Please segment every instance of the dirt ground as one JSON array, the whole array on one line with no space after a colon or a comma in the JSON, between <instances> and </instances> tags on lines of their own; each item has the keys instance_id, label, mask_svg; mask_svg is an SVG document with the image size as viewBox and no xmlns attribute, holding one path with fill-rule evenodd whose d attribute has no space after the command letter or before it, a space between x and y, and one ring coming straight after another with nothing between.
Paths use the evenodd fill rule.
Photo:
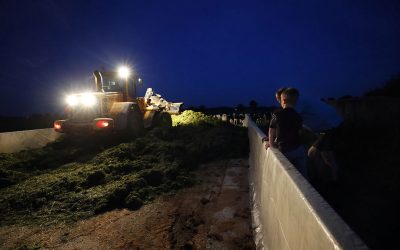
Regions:
<instances>
[{"instance_id":1,"label":"dirt ground","mask_svg":"<svg viewBox=\"0 0 400 250\"><path fill-rule=\"evenodd\" d=\"M21 226L9 226L0 228L0 249L7 249L255 249L251 229L247 178L248 166L247 160L241 159L214 162L203 165L196 171L196 175L202 182L198 185L182 190L177 195L165 195L135 211L130 211L125 209L112 211L72 225L56 225L49 228L38 226L31 227Z\"/></svg>"}]
</instances>

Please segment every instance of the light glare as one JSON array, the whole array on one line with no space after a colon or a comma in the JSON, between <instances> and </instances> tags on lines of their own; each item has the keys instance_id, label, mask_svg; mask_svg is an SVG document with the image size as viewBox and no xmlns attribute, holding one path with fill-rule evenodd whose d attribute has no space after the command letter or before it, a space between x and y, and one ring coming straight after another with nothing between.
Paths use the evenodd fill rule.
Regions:
<instances>
[{"instance_id":1,"label":"light glare","mask_svg":"<svg viewBox=\"0 0 400 250\"><path fill-rule=\"evenodd\" d=\"M126 66L122 66L120 67L119 67L118 71L118 75L122 78L126 78L130 76L130 69Z\"/></svg>"},{"instance_id":2,"label":"light glare","mask_svg":"<svg viewBox=\"0 0 400 250\"><path fill-rule=\"evenodd\" d=\"M85 106L92 106L96 103L96 99L95 96L89 93L86 93L81 96L82 105L83 104Z\"/></svg>"},{"instance_id":3,"label":"light glare","mask_svg":"<svg viewBox=\"0 0 400 250\"><path fill-rule=\"evenodd\" d=\"M69 95L71 96L67 96L66 101L68 105L72 106L76 106L78 103L78 98L74 95Z\"/></svg>"}]
</instances>

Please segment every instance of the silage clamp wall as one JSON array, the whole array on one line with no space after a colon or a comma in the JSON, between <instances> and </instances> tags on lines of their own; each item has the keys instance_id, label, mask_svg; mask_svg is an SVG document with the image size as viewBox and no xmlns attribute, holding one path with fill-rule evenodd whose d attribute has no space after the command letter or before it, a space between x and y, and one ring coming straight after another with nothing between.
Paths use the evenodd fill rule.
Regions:
<instances>
[{"instance_id":1,"label":"silage clamp wall","mask_svg":"<svg viewBox=\"0 0 400 250\"><path fill-rule=\"evenodd\" d=\"M246 115L245 124L248 128L250 148L249 162L250 166L249 176L250 186L250 194L252 206L252 221L257 249L281 250L281 249L304 250L353 249L369 249L362 241L336 213L308 182L278 150L274 149L266 150L261 140L265 135L251 119L249 115Z\"/></svg>"},{"instance_id":2,"label":"silage clamp wall","mask_svg":"<svg viewBox=\"0 0 400 250\"><path fill-rule=\"evenodd\" d=\"M20 131L0 133L0 153L12 153L24 150L43 147L49 143L58 139L62 134L55 132L53 128L48 128L46 129L41 129Z\"/></svg>"}]
</instances>

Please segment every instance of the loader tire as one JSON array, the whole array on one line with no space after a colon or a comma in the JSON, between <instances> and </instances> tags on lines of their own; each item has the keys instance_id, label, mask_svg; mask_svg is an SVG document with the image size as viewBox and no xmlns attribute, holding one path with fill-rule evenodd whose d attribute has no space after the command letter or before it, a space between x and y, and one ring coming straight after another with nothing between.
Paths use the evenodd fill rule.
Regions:
<instances>
[{"instance_id":1,"label":"loader tire","mask_svg":"<svg viewBox=\"0 0 400 250\"><path fill-rule=\"evenodd\" d=\"M171 127L172 125L172 119L170 114L165 112L158 112L160 113L156 113L154 119L154 126L152 127Z\"/></svg>"},{"instance_id":2,"label":"loader tire","mask_svg":"<svg viewBox=\"0 0 400 250\"><path fill-rule=\"evenodd\" d=\"M145 133L145 131L143 121L143 115L137 110L131 110L131 112L129 112L127 122L128 122L127 127L127 131L126 131L128 136L131 137L135 138L143 136Z\"/></svg>"}]
</instances>

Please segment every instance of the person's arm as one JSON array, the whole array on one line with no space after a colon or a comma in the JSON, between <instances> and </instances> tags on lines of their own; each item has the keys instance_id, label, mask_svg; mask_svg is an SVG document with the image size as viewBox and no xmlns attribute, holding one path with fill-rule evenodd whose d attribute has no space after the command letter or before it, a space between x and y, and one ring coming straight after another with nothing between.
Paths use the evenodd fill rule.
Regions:
<instances>
[{"instance_id":1,"label":"person's arm","mask_svg":"<svg viewBox=\"0 0 400 250\"><path fill-rule=\"evenodd\" d=\"M275 148L277 148L276 139L276 128L274 128L270 127L269 130L269 146Z\"/></svg>"},{"instance_id":2,"label":"person's arm","mask_svg":"<svg viewBox=\"0 0 400 250\"><path fill-rule=\"evenodd\" d=\"M266 145L266 148L271 147L277 147L276 142L276 136L277 118L275 111L273 114L272 112L270 124L269 126L268 133L269 140Z\"/></svg>"}]
</instances>

